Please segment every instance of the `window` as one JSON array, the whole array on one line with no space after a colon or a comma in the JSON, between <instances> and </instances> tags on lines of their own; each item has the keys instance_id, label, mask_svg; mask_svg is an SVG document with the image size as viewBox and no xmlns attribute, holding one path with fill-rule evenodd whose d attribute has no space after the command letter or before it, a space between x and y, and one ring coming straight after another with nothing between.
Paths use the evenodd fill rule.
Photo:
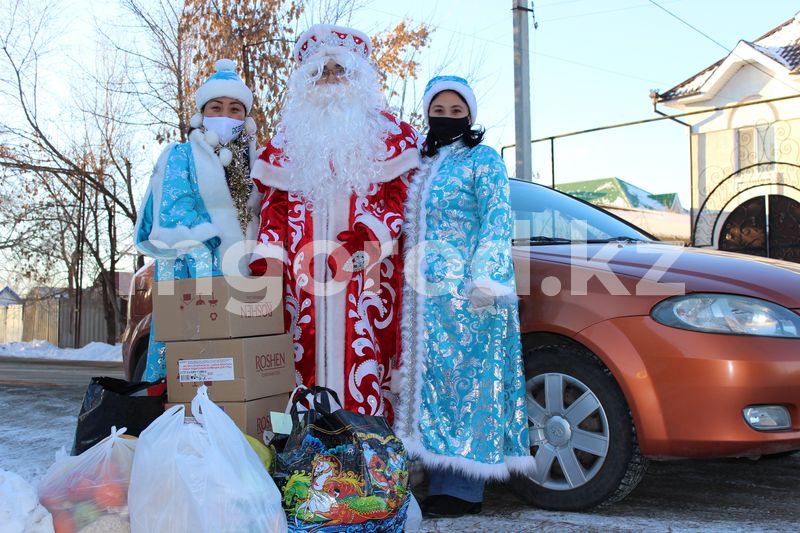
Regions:
<instances>
[{"instance_id":1,"label":"window","mask_svg":"<svg viewBox=\"0 0 800 533\"><path fill-rule=\"evenodd\" d=\"M516 244L548 244L555 240L568 242L586 240L600 240L621 237L637 240L650 240L649 236L638 231L636 227L609 214L603 210L583 202L563 193L541 186L516 180L511 180L511 206L514 212L515 223L513 236Z\"/></svg>"},{"instance_id":2,"label":"window","mask_svg":"<svg viewBox=\"0 0 800 533\"><path fill-rule=\"evenodd\" d=\"M770 171L775 169L775 164L763 164L764 163L771 163L775 161L775 148L774 129L772 124L741 128L737 130L737 138L738 170L756 164L762 164L758 167L754 167L756 172Z\"/></svg>"}]
</instances>

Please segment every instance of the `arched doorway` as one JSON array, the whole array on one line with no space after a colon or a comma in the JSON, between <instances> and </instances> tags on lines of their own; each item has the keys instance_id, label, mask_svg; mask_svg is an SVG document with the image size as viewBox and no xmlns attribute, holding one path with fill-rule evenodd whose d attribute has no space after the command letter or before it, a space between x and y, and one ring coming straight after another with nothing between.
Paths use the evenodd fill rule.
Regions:
<instances>
[{"instance_id":1,"label":"arched doorway","mask_svg":"<svg viewBox=\"0 0 800 533\"><path fill-rule=\"evenodd\" d=\"M784 260L800 262L800 203L786 196L773 194L754 197L738 206L726 219L720 233L718 248L723 250Z\"/></svg>"}]
</instances>

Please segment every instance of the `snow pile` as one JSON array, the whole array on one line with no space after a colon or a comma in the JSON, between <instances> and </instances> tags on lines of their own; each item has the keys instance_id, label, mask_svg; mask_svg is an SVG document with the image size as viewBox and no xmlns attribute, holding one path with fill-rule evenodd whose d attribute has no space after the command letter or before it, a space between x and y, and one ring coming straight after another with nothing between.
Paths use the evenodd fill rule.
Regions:
<instances>
[{"instance_id":1,"label":"snow pile","mask_svg":"<svg viewBox=\"0 0 800 533\"><path fill-rule=\"evenodd\" d=\"M33 487L17 474L0 469L0 533L53 533L54 529L51 515L44 507L39 504L38 497Z\"/></svg>"},{"instance_id":2,"label":"snow pile","mask_svg":"<svg viewBox=\"0 0 800 533\"><path fill-rule=\"evenodd\" d=\"M0 344L0 356L57 360L85 361L122 362L121 344L112 345L98 342L92 342L79 349L59 348L45 341L38 340L27 342L16 342Z\"/></svg>"}]
</instances>

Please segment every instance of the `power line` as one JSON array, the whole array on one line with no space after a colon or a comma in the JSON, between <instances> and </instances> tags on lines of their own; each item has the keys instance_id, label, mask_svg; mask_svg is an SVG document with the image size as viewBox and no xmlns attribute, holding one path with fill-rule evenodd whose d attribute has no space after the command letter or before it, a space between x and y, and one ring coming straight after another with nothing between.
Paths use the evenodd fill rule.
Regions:
<instances>
[{"instance_id":1,"label":"power line","mask_svg":"<svg viewBox=\"0 0 800 533\"><path fill-rule=\"evenodd\" d=\"M647 0L652 4L668 14L715 44L725 50L731 55L741 60L746 62L757 70L764 74L769 78L774 80L788 88L794 92L800 92L797 88L776 77L773 73L764 69L757 63L749 61L735 53L736 52L722 44L704 32L664 7L654 0Z\"/></svg>"},{"instance_id":2,"label":"power line","mask_svg":"<svg viewBox=\"0 0 800 533\"><path fill-rule=\"evenodd\" d=\"M617 8L598 11L588 12L575 14L552 18L545 19L541 22L546 23L567 20L597 15L613 13L649 7L649 4L636 4Z\"/></svg>"},{"instance_id":3,"label":"power line","mask_svg":"<svg viewBox=\"0 0 800 533\"><path fill-rule=\"evenodd\" d=\"M665 8L654 0L647 0L652 4L687 26L730 53L732 53L732 50L728 48L701 30L691 24L677 15Z\"/></svg>"},{"instance_id":4,"label":"power line","mask_svg":"<svg viewBox=\"0 0 800 533\"><path fill-rule=\"evenodd\" d=\"M627 78L652 83L661 83L660 81L643 78L626 73L616 71L553 55L532 51L533 56L537 56L568 63L590 69L608 73ZM442 26L435 26L434 29L443 30L454 34L463 36L477 41L513 49L513 45L483 38L458 30ZM400 15L371 7L364 6L364 9L390 16L403 20L408 20L417 23L426 23L412 17Z\"/></svg>"}]
</instances>

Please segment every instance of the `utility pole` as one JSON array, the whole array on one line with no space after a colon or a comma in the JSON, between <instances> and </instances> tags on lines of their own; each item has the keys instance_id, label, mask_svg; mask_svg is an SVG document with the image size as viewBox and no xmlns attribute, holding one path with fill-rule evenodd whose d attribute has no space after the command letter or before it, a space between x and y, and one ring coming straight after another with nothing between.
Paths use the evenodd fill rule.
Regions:
<instances>
[{"instance_id":1,"label":"utility pole","mask_svg":"<svg viewBox=\"0 0 800 533\"><path fill-rule=\"evenodd\" d=\"M530 88L529 53L529 14L533 12L529 5L529 0L512 0L514 44L514 85L515 107L515 132L516 178L525 180L532 181L531 109Z\"/></svg>"}]
</instances>

